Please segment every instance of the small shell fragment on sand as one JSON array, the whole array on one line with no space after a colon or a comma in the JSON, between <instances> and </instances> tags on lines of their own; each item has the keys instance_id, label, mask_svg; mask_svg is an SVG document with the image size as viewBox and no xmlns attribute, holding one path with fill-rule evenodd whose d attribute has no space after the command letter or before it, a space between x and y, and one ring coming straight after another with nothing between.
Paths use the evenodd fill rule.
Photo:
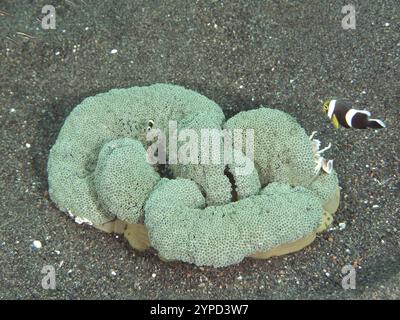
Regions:
<instances>
[{"instance_id":1,"label":"small shell fragment on sand","mask_svg":"<svg viewBox=\"0 0 400 320\"><path fill-rule=\"evenodd\" d=\"M32 244L32 249L37 250L42 248L42 243L38 240L34 240Z\"/></svg>"}]
</instances>

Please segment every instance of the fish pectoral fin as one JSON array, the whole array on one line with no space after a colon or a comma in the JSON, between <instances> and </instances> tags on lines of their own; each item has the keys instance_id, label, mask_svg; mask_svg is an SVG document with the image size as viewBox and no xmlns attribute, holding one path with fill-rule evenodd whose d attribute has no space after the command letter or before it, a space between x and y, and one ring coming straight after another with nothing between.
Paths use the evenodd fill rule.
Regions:
<instances>
[{"instance_id":1,"label":"fish pectoral fin","mask_svg":"<svg viewBox=\"0 0 400 320\"><path fill-rule=\"evenodd\" d=\"M332 122L334 126L336 129L340 128L340 125L338 120L336 116L337 115L333 115L332 120Z\"/></svg>"}]
</instances>

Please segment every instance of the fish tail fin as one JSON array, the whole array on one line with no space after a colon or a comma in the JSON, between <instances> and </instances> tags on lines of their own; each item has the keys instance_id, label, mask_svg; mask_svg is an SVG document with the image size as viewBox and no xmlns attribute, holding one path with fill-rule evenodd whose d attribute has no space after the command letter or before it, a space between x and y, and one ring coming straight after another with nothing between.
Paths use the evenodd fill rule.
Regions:
<instances>
[{"instance_id":1,"label":"fish tail fin","mask_svg":"<svg viewBox=\"0 0 400 320\"><path fill-rule=\"evenodd\" d=\"M371 128L376 129L386 128L386 125L383 123L384 122L378 119L369 119L368 124L367 122L367 127Z\"/></svg>"}]
</instances>

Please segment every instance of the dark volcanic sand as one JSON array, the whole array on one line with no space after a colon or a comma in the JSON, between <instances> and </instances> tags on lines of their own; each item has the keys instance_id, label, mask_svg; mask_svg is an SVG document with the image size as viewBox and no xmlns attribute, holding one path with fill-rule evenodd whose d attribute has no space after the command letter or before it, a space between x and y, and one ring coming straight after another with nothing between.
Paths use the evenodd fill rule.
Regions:
<instances>
[{"instance_id":1,"label":"dark volcanic sand","mask_svg":"<svg viewBox=\"0 0 400 320\"><path fill-rule=\"evenodd\" d=\"M0 17L1 32L0 53L0 271L0 298L120 298L124 299L239 298L265 299L270 298L400 298L399 130L400 66L400 4L398 0L374 1L352 1L357 10L356 30L343 30L341 8L348 2L315 0L302 4L298 1L197 1L194 6L185 1L172 1L170 6L161 6L152 1L60 1L57 7L57 30L42 30L37 18L45 1L1 0L0 9L15 15ZM152 251L144 253L134 252L123 238L78 225L56 209L46 196L47 185L46 164L49 151L66 116L84 98L113 88L152 84L158 82L179 84L200 92L219 103L228 116L263 105L279 108L295 116L309 133L317 129L324 146L330 141L334 146L325 155L334 159L342 188L342 201L331 230L319 236L313 244L301 252L264 261L247 259L238 265L220 269L202 268L182 263L163 263ZM322 113L321 102L330 96L347 97L385 121L389 128L379 131L335 130ZM344 291L341 286L341 267L357 262L357 289ZM55 265L57 290L43 290L41 284L43 265ZM32 240L41 240L43 248L32 251ZM25 39L15 33L22 32L34 35L36 39ZM339 230L339 223L346 223L346 228Z\"/></svg>"}]
</instances>

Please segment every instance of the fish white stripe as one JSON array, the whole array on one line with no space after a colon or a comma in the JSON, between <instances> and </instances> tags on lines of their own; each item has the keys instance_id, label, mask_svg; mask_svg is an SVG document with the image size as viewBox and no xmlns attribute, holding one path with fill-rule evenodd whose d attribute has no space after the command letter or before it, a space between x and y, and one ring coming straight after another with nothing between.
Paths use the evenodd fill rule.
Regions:
<instances>
[{"instance_id":1,"label":"fish white stripe","mask_svg":"<svg viewBox=\"0 0 400 320\"><path fill-rule=\"evenodd\" d=\"M346 113L345 118L346 122L351 128L352 126L352 118L358 113L361 111L353 109L351 109ZM365 112L361 112L362 113L363 113Z\"/></svg>"},{"instance_id":2,"label":"fish white stripe","mask_svg":"<svg viewBox=\"0 0 400 320\"><path fill-rule=\"evenodd\" d=\"M330 119L332 119L332 118L336 104L336 100L331 100L329 104L328 113L329 114L327 114Z\"/></svg>"}]
</instances>

